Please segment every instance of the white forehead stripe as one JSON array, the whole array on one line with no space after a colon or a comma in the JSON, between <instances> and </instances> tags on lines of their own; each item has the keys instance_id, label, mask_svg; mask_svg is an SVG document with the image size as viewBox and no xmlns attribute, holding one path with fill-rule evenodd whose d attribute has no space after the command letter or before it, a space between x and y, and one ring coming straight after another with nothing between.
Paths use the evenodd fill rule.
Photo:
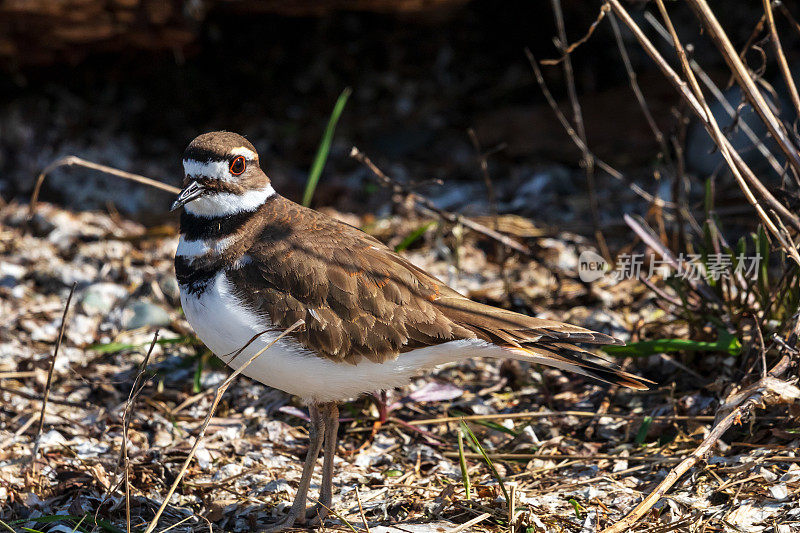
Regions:
<instances>
[{"instance_id":1,"label":"white forehead stripe","mask_svg":"<svg viewBox=\"0 0 800 533\"><path fill-rule=\"evenodd\" d=\"M194 177L205 177L229 181L234 178L230 173L228 161L216 161L202 162L190 159L183 159L184 172L187 176Z\"/></svg>"},{"instance_id":2,"label":"white forehead stripe","mask_svg":"<svg viewBox=\"0 0 800 533\"><path fill-rule=\"evenodd\" d=\"M215 218L246 212L254 211L263 204L267 199L276 194L271 184L260 189L248 190L241 194L228 193L222 192L208 193L188 203L184 207L187 212L198 217Z\"/></svg>"},{"instance_id":3,"label":"white forehead stripe","mask_svg":"<svg viewBox=\"0 0 800 533\"><path fill-rule=\"evenodd\" d=\"M257 154L251 150L243 146L239 147L236 147L229 152L231 156L238 156L240 155L244 157L249 160L257 160Z\"/></svg>"}]
</instances>

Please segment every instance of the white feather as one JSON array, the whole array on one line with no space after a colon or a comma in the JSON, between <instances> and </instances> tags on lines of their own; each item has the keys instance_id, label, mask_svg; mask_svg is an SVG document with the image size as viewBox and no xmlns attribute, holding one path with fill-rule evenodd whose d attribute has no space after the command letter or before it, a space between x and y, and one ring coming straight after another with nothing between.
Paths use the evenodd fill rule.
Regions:
<instances>
[{"instance_id":1,"label":"white feather","mask_svg":"<svg viewBox=\"0 0 800 533\"><path fill-rule=\"evenodd\" d=\"M218 255L224 252L235 240L234 236L227 237L219 239L212 239L188 240L182 235L179 239L176 255L189 258L193 258L205 255L211 252Z\"/></svg>"},{"instance_id":2,"label":"white feather","mask_svg":"<svg viewBox=\"0 0 800 533\"><path fill-rule=\"evenodd\" d=\"M286 337L262 354L245 369L244 374L262 383L298 396L308 402L338 401L365 393L404 385L420 371L448 362L478 356L509 357L508 351L480 340L461 340L409 351L383 363L375 363L363 358L357 365L335 362L312 353L292 338ZM181 300L185 314L198 336L216 355L236 368L248 361L251 356L271 342L280 334L280 330L264 333L231 362L231 354L242 348L255 335L270 327L269 318L255 313L233 294L231 284L222 270L199 296L189 294L185 287L181 287Z\"/></svg>"},{"instance_id":3,"label":"white feather","mask_svg":"<svg viewBox=\"0 0 800 533\"><path fill-rule=\"evenodd\" d=\"M254 211L263 204L267 199L276 193L270 184L260 189L249 190L241 194L219 192L206 194L184 205L185 210L195 216L207 218L214 218L232 215L237 213Z\"/></svg>"},{"instance_id":4,"label":"white feather","mask_svg":"<svg viewBox=\"0 0 800 533\"><path fill-rule=\"evenodd\" d=\"M243 146L237 147L231 150L229 153L232 156L236 156L240 155L244 157L249 160L257 160L257 154L251 150Z\"/></svg>"},{"instance_id":5,"label":"white feather","mask_svg":"<svg viewBox=\"0 0 800 533\"><path fill-rule=\"evenodd\" d=\"M194 177L206 177L214 179L225 180L230 181L233 177L230 172L228 161L214 161L202 162L191 159L183 159L184 172L187 176Z\"/></svg>"},{"instance_id":6,"label":"white feather","mask_svg":"<svg viewBox=\"0 0 800 533\"><path fill-rule=\"evenodd\" d=\"M177 256L191 258L206 255L210 249L205 240L188 240L182 234L179 239L178 247L176 253Z\"/></svg>"}]
</instances>

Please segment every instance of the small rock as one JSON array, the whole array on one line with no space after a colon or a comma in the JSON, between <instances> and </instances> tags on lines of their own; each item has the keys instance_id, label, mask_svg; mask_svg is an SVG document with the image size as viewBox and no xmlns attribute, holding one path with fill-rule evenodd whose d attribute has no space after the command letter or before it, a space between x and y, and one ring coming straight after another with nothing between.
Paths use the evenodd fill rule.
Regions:
<instances>
[{"instance_id":1,"label":"small rock","mask_svg":"<svg viewBox=\"0 0 800 533\"><path fill-rule=\"evenodd\" d=\"M217 470L213 477L213 481L220 481L233 476L241 474L243 470L242 466L238 464L234 463L230 463L223 466Z\"/></svg>"},{"instance_id":2,"label":"small rock","mask_svg":"<svg viewBox=\"0 0 800 533\"><path fill-rule=\"evenodd\" d=\"M263 492L276 493L280 492L287 493L290 491L290 487L288 483L285 479L280 479L271 481L264 486Z\"/></svg>"},{"instance_id":3,"label":"small rock","mask_svg":"<svg viewBox=\"0 0 800 533\"><path fill-rule=\"evenodd\" d=\"M159 430L155 433L154 440L154 446L164 448L172 444L173 439L171 434L167 431L163 430Z\"/></svg>"},{"instance_id":4,"label":"small rock","mask_svg":"<svg viewBox=\"0 0 800 533\"><path fill-rule=\"evenodd\" d=\"M125 321L125 329L131 330L143 327L163 327L169 325L171 321L169 314L164 308L150 302L136 302L126 309L126 313L132 313L131 317Z\"/></svg>"},{"instance_id":5,"label":"small rock","mask_svg":"<svg viewBox=\"0 0 800 533\"><path fill-rule=\"evenodd\" d=\"M171 303L176 304L180 301L180 289L176 277L173 275L164 275L159 282L159 287L165 296Z\"/></svg>"},{"instance_id":6,"label":"small rock","mask_svg":"<svg viewBox=\"0 0 800 533\"><path fill-rule=\"evenodd\" d=\"M202 470L206 470L211 467L212 462L212 458L211 454L208 449L202 446L199 446L196 451L195 456L198 464Z\"/></svg>"},{"instance_id":7,"label":"small rock","mask_svg":"<svg viewBox=\"0 0 800 533\"><path fill-rule=\"evenodd\" d=\"M779 501L785 500L788 496L788 490L786 484L780 483L769 487L769 492L773 498Z\"/></svg>"},{"instance_id":8,"label":"small rock","mask_svg":"<svg viewBox=\"0 0 800 533\"><path fill-rule=\"evenodd\" d=\"M81 304L84 311L88 314L98 313L99 314L107 314L113 309L115 304L121 299L128 295L128 291L123 287L113 283L104 282L93 284L86 288L81 299Z\"/></svg>"},{"instance_id":9,"label":"small rock","mask_svg":"<svg viewBox=\"0 0 800 533\"><path fill-rule=\"evenodd\" d=\"M26 269L22 266L6 262L0 262L0 287L7 287L11 288L15 287L18 283L26 274Z\"/></svg>"}]
</instances>

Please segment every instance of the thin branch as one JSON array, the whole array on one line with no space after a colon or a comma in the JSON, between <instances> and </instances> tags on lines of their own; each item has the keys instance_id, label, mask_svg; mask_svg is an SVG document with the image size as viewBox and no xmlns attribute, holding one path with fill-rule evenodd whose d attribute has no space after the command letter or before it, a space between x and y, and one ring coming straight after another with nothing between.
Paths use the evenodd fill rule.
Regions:
<instances>
[{"instance_id":1,"label":"thin branch","mask_svg":"<svg viewBox=\"0 0 800 533\"><path fill-rule=\"evenodd\" d=\"M536 80L540 87L545 98L555 114L558 120L572 141L582 152L589 149L578 136L566 117L560 109L548 87L537 61L530 50L526 48L525 51ZM673 202L668 202L652 195L618 171L602 160L593 155L593 157L598 167L614 178L627 184L632 191L648 202L661 207L671 208L673 209L677 207Z\"/></svg>"},{"instance_id":2,"label":"thin branch","mask_svg":"<svg viewBox=\"0 0 800 533\"><path fill-rule=\"evenodd\" d=\"M360 516L363 525L367 533L371 533L371 531L366 518L363 508L358 487L358 483L355 486L355 492L357 500L359 511Z\"/></svg>"},{"instance_id":3,"label":"thin branch","mask_svg":"<svg viewBox=\"0 0 800 533\"><path fill-rule=\"evenodd\" d=\"M783 50L777 31L775 23L771 0L763 0L765 14L771 37L782 75L789 91L797 116L800 116L800 97Z\"/></svg>"},{"instance_id":4,"label":"thin branch","mask_svg":"<svg viewBox=\"0 0 800 533\"><path fill-rule=\"evenodd\" d=\"M788 137L782 123L774 115L730 41L727 35L705 0L688 0L689 4L694 10L731 70L752 106L759 115L795 171L800 173L800 156L797 148Z\"/></svg>"},{"instance_id":5,"label":"thin branch","mask_svg":"<svg viewBox=\"0 0 800 533\"><path fill-rule=\"evenodd\" d=\"M158 338L158 330L156 330L152 341L129 393L127 403L123 412L122 428L123 432L121 448L121 453L124 471L125 495L126 527L126 532L131 533L130 483L130 473L128 451L128 434L130 423L130 417L133 410L136 400L146 384L146 380L143 379L147 368L148 363Z\"/></svg>"},{"instance_id":6,"label":"thin branch","mask_svg":"<svg viewBox=\"0 0 800 533\"><path fill-rule=\"evenodd\" d=\"M257 352L246 362L232 373L218 388L211 406L189 453L179 473L167 493L161 505L145 531L145 533L152 533L176 489L186 472L199 444L200 443L224 393L232 382L257 358L284 337L304 324L304 320L300 319L284 331L266 346Z\"/></svg>"},{"instance_id":7,"label":"thin branch","mask_svg":"<svg viewBox=\"0 0 800 533\"><path fill-rule=\"evenodd\" d=\"M34 445L29 464L31 472L35 472L35 463L39 451L41 434L43 430L45 415L52 384L52 379L57 356L62 342L66 327L68 313L73 296L77 286L77 281L71 287L63 312L61 324L51 360L49 369L41 407L39 423L34 441Z\"/></svg>"},{"instance_id":8,"label":"thin branch","mask_svg":"<svg viewBox=\"0 0 800 533\"><path fill-rule=\"evenodd\" d=\"M561 37L562 56L557 59L543 60L540 62L544 65L552 66L568 60L568 55L572 53L575 49L586 42L593 34L598 25L608 13L610 9L608 2L607 2L602 5L595 21L590 26L586 34L577 41L567 46L566 36Z\"/></svg>"},{"instance_id":9,"label":"thin branch","mask_svg":"<svg viewBox=\"0 0 800 533\"><path fill-rule=\"evenodd\" d=\"M411 198L415 203L432 212L448 222L462 225L497 241L510 248L533 258L533 252L526 246L511 238L470 219L438 208L435 204L425 197L408 189L407 187L386 175L364 154L354 145L350 153L351 157L363 164L377 177L382 184L392 188L395 193L402 194Z\"/></svg>"},{"instance_id":10,"label":"thin branch","mask_svg":"<svg viewBox=\"0 0 800 533\"><path fill-rule=\"evenodd\" d=\"M570 54L571 50L566 47L567 38L562 8L560 0L551 0L557 28L559 35L557 45L562 51L564 73L567 84L567 91L571 105L576 132L582 143L582 161L586 176L586 181L589 194L590 206L595 238L599 249L606 260L613 263L613 258L610 253L604 236L601 229L595 178L595 159L589 150L581 106L578 98L571 58ZM603 4L600 15L594 23L595 27L609 10L608 4ZM587 39L593 30L591 29Z\"/></svg>"},{"instance_id":11,"label":"thin branch","mask_svg":"<svg viewBox=\"0 0 800 533\"><path fill-rule=\"evenodd\" d=\"M124 171L108 166L96 163L74 156L66 156L46 166L38 176L34 188L30 201L29 208L29 214L34 214L40 190L46 176L54 170L60 167L79 166L102 172L169 192L175 194L180 193L181 189L153 179L140 175Z\"/></svg>"},{"instance_id":12,"label":"thin branch","mask_svg":"<svg viewBox=\"0 0 800 533\"><path fill-rule=\"evenodd\" d=\"M702 106L680 77L670 66L618 0L609 0L614 12L634 35L647 54L651 57L670 82L683 97L697 116L704 120L706 116ZM800 220L773 196L769 190L761 183L752 171L744 162L727 139L723 137L722 141L729 150L734 163L748 183L767 203L774 210L794 228L800 231ZM706 123L706 128L713 134L710 125Z\"/></svg>"},{"instance_id":13,"label":"thin branch","mask_svg":"<svg viewBox=\"0 0 800 533\"><path fill-rule=\"evenodd\" d=\"M738 121L737 125L759 151L778 175L782 175L786 172L766 145L763 140L758 137L747 122L743 120L738 120L739 114L737 110L733 107L720 89L700 65L693 58L689 62L693 71L713 95L717 101L723 108L729 117ZM644 16L645 18L663 39L671 44L671 37L664 26L650 12L646 12Z\"/></svg>"},{"instance_id":14,"label":"thin branch","mask_svg":"<svg viewBox=\"0 0 800 533\"><path fill-rule=\"evenodd\" d=\"M612 12L609 18L618 48L629 79L629 82L639 105L652 132L657 142L660 146L665 158L669 159L669 148L666 142L666 138L658 126L652 114L645 98L638 83L637 75L633 68L630 58L621 35L619 24Z\"/></svg>"}]
</instances>

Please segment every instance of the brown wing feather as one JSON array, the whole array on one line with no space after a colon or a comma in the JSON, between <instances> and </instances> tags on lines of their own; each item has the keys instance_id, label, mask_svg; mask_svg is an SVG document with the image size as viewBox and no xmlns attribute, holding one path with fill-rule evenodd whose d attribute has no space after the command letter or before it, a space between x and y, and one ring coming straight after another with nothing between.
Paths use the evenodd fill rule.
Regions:
<instances>
[{"instance_id":1,"label":"brown wing feather","mask_svg":"<svg viewBox=\"0 0 800 533\"><path fill-rule=\"evenodd\" d=\"M550 357L554 362L576 364L595 377L628 385L644 386L634 376L589 360L571 345L575 343L620 344L613 337L568 324L535 318L471 301L360 230L279 197L281 204L262 214L263 231L247 250L242 250L253 259L229 273L229 277L238 278L237 286L251 288L238 294L255 309L268 315L277 328L286 328L302 317L306 326L293 334L308 350L336 361L354 364L363 358L376 362L384 362L410 350L460 339L482 339L510 349L522 347Z\"/></svg>"}]
</instances>

